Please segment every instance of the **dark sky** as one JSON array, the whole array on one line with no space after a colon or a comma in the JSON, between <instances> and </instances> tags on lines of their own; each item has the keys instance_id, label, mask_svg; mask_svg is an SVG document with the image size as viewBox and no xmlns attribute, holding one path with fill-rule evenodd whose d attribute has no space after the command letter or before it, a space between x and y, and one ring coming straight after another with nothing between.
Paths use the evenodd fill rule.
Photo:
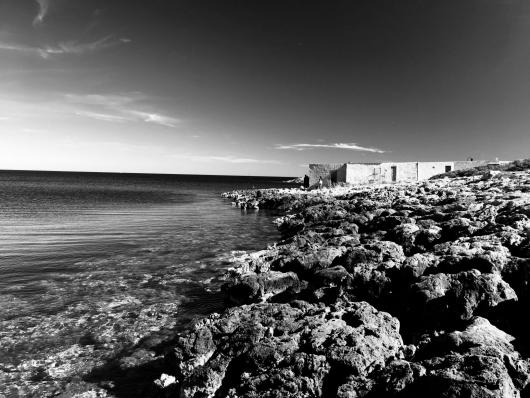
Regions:
<instances>
[{"instance_id":1,"label":"dark sky","mask_svg":"<svg viewBox=\"0 0 530 398\"><path fill-rule=\"evenodd\" d=\"M90 0L0 0L0 133L4 141L0 148L0 168L228 174L301 175L308 162L439 160L498 157L504 159L527 157L530 144L530 6L523 0L308 1Z\"/></svg>"}]
</instances>

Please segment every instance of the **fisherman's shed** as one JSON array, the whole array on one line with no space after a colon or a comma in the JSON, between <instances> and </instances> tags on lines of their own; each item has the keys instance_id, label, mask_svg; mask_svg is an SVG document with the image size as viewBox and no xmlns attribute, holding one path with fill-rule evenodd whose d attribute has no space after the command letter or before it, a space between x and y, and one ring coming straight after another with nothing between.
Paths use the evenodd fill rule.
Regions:
<instances>
[{"instance_id":1,"label":"fisherman's shed","mask_svg":"<svg viewBox=\"0 0 530 398\"><path fill-rule=\"evenodd\" d=\"M464 169L498 163L504 163L497 161L479 160L477 161L472 160L468 161L421 162L397 162L363 163L321 164L310 164L309 169L310 185L317 184L320 177L322 178L326 187L335 183L360 184L375 184L401 182L413 182L427 179L435 175L451 171Z\"/></svg>"}]
</instances>

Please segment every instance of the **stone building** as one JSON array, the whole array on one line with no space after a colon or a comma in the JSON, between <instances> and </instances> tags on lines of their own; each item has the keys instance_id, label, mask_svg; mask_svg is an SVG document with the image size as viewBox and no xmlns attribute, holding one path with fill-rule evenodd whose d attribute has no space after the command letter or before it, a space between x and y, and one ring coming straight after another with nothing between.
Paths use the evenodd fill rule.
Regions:
<instances>
[{"instance_id":1,"label":"stone building","mask_svg":"<svg viewBox=\"0 0 530 398\"><path fill-rule=\"evenodd\" d=\"M492 164L507 163L503 161L471 160L469 161L422 162L391 162L369 163L349 163L315 164L309 164L309 169L310 187L318 183L319 178L323 178L324 186L329 186L335 183L360 184L372 184L419 181L427 179L435 175L455 170L465 169Z\"/></svg>"}]
</instances>

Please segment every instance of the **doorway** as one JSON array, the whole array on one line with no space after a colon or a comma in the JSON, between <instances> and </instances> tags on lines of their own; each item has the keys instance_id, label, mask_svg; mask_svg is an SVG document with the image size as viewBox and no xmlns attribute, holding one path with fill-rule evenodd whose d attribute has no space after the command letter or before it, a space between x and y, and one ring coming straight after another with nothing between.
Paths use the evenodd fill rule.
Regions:
<instances>
[{"instance_id":1,"label":"doorway","mask_svg":"<svg viewBox=\"0 0 530 398\"><path fill-rule=\"evenodd\" d=\"M392 182L396 182L397 180L397 166L391 166L391 174Z\"/></svg>"}]
</instances>

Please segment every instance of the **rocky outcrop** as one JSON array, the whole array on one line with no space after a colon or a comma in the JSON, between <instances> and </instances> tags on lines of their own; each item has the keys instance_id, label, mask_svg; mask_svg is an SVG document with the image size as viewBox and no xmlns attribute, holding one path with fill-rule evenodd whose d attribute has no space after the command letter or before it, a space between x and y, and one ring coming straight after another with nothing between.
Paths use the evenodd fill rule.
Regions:
<instances>
[{"instance_id":1,"label":"rocky outcrop","mask_svg":"<svg viewBox=\"0 0 530 398\"><path fill-rule=\"evenodd\" d=\"M501 171L494 173L478 173L405 185L326 189L312 191L294 190L269 190L238 192L226 194L238 207L275 208L287 212L276 222L284 239L268 249L240 257L228 275L224 289L228 303L237 306L196 322L192 329L180 335L167 359L171 370L163 380L172 380L171 387L164 387L160 378L156 388L161 396L171 390L174 396L185 397L512 397L528 396L530 373L530 339L524 316L530 308L530 174L527 170Z\"/></svg>"},{"instance_id":2,"label":"rocky outcrop","mask_svg":"<svg viewBox=\"0 0 530 398\"><path fill-rule=\"evenodd\" d=\"M192 331L179 339L172 355L180 385L180 395L188 397L200 396L204 397L225 396L249 397L306 396L329 396L336 393L337 388L351 375L367 376L390 360L398 356L403 347L397 319L386 313L378 311L366 302L352 302L340 299L331 307L299 301L283 304L264 303L238 307L230 310L222 316L215 315L196 323Z\"/></svg>"}]
</instances>

